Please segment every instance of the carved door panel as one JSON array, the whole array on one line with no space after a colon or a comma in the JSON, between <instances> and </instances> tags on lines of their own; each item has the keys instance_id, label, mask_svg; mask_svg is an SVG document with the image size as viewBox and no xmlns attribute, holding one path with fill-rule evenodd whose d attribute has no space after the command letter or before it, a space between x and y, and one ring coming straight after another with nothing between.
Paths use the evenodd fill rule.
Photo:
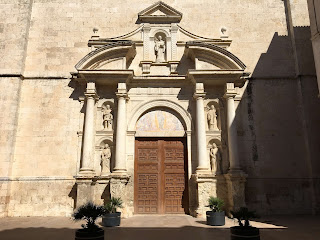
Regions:
<instances>
[{"instance_id":1,"label":"carved door panel","mask_svg":"<svg viewBox=\"0 0 320 240\"><path fill-rule=\"evenodd\" d=\"M164 144L164 186L165 196L164 194L165 200L164 199L165 207L165 213L184 213L184 204L185 178L185 166L184 147L183 142L179 141L165 141Z\"/></svg>"},{"instance_id":2,"label":"carved door panel","mask_svg":"<svg viewBox=\"0 0 320 240\"><path fill-rule=\"evenodd\" d=\"M159 176L160 165L159 156L158 141L136 141L136 150L135 173L135 213L158 213L159 209L159 185L160 181Z\"/></svg>"},{"instance_id":3,"label":"carved door panel","mask_svg":"<svg viewBox=\"0 0 320 240\"><path fill-rule=\"evenodd\" d=\"M187 203L186 182L185 145L183 139L177 139L173 140L169 139L137 139L136 142L135 169L135 202L135 213L139 214L154 213L183 213L188 211Z\"/></svg>"}]
</instances>

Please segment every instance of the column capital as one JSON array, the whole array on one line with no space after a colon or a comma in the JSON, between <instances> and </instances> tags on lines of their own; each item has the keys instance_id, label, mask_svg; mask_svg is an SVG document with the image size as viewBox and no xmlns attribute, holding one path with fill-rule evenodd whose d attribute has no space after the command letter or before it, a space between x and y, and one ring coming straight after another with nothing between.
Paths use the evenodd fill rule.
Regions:
<instances>
[{"instance_id":1,"label":"column capital","mask_svg":"<svg viewBox=\"0 0 320 240\"><path fill-rule=\"evenodd\" d=\"M204 99L206 95L206 93L204 92L200 93L196 92L195 94L194 92L193 98L196 99L196 100L202 98L200 99Z\"/></svg>"},{"instance_id":2,"label":"column capital","mask_svg":"<svg viewBox=\"0 0 320 240\"><path fill-rule=\"evenodd\" d=\"M234 83L226 83L224 89L225 87L225 93L223 97L227 99L230 98L234 98L237 94L236 89L235 91Z\"/></svg>"},{"instance_id":3,"label":"column capital","mask_svg":"<svg viewBox=\"0 0 320 240\"><path fill-rule=\"evenodd\" d=\"M99 100L99 96L97 94L95 90L87 90L84 94L84 95L86 98L87 99L92 98L96 100L96 101Z\"/></svg>"},{"instance_id":4,"label":"column capital","mask_svg":"<svg viewBox=\"0 0 320 240\"><path fill-rule=\"evenodd\" d=\"M126 100L129 100L128 94L126 93L121 92L117 92L116 95L118 99L123 98Z\"/></svg>"},{"instance_id":5,"label":"column capital","mask_svg":"<svg viewBox=\"0 0 320 240\"><path fill-rule=\"evenodd\" d=\"M222 96L226 99L231 98L233 98L238 94L235 92L225 92L226 93Z\"/></svg>"}]
</instances>

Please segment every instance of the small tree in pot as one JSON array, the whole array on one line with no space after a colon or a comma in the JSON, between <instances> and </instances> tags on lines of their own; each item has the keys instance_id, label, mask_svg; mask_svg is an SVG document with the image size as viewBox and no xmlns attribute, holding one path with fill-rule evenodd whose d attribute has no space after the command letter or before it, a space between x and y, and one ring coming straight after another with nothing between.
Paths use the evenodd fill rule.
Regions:
<instances>
[{"instance_id":1,"label":"small tree in pot","mask_svg":"<svg viewBox=\"0 0 320 240\"><path fill-rule=\"evenodd\" d=\"M72 216L75 221L85 220L87 224L82 224L82 229L80 229L76 230L75 236L75 240L81 240L85 239L88 240L92 239L97 240L104 240L104 230L96 225L95 222L97 218L103 216L105 213L105 209L101 206L96 205L91 202L89 202L85 204L76 209Z\"/></svg>"},{"instance_id":2,"label":"small tree in pot","mask_svg":"<svg viewBox=\"0 0 320 240\"><path fill-rule=\"evenodd\" d=\"M208 206L212 210L206 212L207 221L207 225L216 226L221 226L225 225L225 213L222 209L224 202L223 200L217 197L210 196L208 200L209 205Z\"/></svg>"},{"instance_id":3,"label":"small tree in pot","mask_svg":"<svg viewBox=\"0 0 320 240\"><path fill-rule=\"evenodd\" d=\"M118 226L120 225L121 213L122 212L117 212L117 208L121 208L123 207L122 204L123 203L121 198L120 197L118 198L112 197L106 204L104 207L105 209L105 214L102 218L102 222L103 226L109 227Z\"/></svg>"},{"instance_id":4,"label":"small tree in pot","mask_svg":"<svg viewBox=\"0 0 320 240\"><path fill-rule=\"evenodd\" d=\"M248 240L246 239L255 240L260 240L259 229L250 225L249 219L256 218L258 217L254 211L249 211L247 207L242 207L237 211L230 211L232 215L232 219L233 218L237 219L239 226L235 226L230 228L231 234L231 240Z\"/></svg>"}]
</instances>

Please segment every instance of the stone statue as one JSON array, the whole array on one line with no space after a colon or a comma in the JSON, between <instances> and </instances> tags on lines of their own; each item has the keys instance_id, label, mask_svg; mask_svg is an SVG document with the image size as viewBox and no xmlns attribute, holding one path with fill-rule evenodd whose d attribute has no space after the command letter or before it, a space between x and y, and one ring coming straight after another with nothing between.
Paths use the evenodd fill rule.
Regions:
<instances>
[{"instance_id":1,"label":"stone statue","mask_svg":"<svg viewBox=\"0 0 320 240\"><path fill-rule=\"evenodd\" d=\"M213 173L220 174L222 173L221 170L222 159L221 154L219 149L215 143L213 143L211 148L210 149L210 158L211 170Z\"/></svg>"},{"instance_id":2,"label":"stone statue","mask_svg":"<svg viewBox=\"0 0 320 240\"><path fill-rule=\"evenodd\" d=\"M112 130L113 120L113 115L111 113L112 109L111 109L110 105L105 105L107 106L103 107L103 125L105 130Z\"/></svg>"},{"instance_id":3,"label":"stone statue","mask_svg":"<svg viewBox=\"0 0 320 240\"><path fill-rule=\"evenodd\" d=\"M107 144L106 143L101 153L101 175L106 175L106 174L110 173L110 167L111 153L110 146Z\"/></svg>"},{"instance_id":4,"label":"stone statue","mask_svg":"<svg viewBox=\"0 0 320 240\"><path fill-rule=\"evenodd\" d=\"M214 106L215 105L211 105L209 109L207 114L207 118L209 130L218 130L217 123L217 117L216 110Z\"/></svg>"},{"instance_id":5,"label":"stone statue","mask_svg":"<svg viewBox=\"0 0 320 240\"><path fill-rule=\"evenodd\" d=\"M156 57L156 62L160 63L161 62L165 62L165 49L166 51L165 41L162 40L162 36L158 36L158 40L155 36L155 48L154 46Z\"/></svg>"}]
</instances>

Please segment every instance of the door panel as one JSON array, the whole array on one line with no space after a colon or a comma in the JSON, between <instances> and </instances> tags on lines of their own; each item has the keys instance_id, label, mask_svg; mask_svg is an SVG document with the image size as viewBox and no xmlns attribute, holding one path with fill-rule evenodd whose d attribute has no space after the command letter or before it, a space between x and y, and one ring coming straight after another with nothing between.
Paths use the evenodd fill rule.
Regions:
<instances>
[{"instance_id":1,"label":"door panel","mask_svg":"<svg viewBox=\"0 0 320 240\"><path fill-rule=\"evenodd\" d=\"M184 139L143 139L137 138L136 143L135 168L135 213L145 214L148 213L183 213L187 212L188 206L187 208L186 179L186 159Z\"/></svg>"},{"instance_id":2,"label":"door panel","mask_svg":"<svg viewBox=\"0 0 320 240\"><path fill-rule=\"evenodd\" d=\"M141 142L137 142L136 153L137 154L135 170L136 172L135 176L136 180L135 184L137 187L135 193L135 208L136 213L158 213L159 209L159 173L159 154L158 143L154 141L143 141Z\"/></svg>"}]
</instances>

